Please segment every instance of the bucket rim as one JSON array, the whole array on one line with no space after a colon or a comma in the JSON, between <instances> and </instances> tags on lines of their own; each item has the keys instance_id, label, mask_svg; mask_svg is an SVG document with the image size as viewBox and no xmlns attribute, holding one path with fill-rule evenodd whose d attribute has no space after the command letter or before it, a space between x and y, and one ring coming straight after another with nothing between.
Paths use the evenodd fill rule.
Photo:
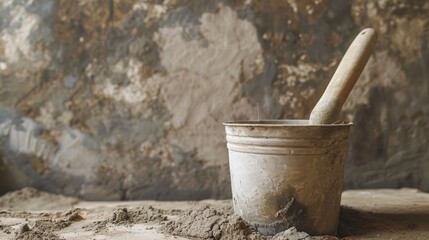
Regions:
<instances>
[{"instance_id":1,"label":"bucket rim","mask_svg":"<svg viewBox=\"0 0 429 240\"><path fill-rule=\"evenodd\" d=\"M312 124L310 125L308 119L284 119L280 120L276 119L264 119L262 120L254 120L232 121L228 121L223 123L224 126L235 127L283 127L287 126L312 127L341 127L352 126L354 122L346 122L331 124Z\"/></svg>"}]
</instances>

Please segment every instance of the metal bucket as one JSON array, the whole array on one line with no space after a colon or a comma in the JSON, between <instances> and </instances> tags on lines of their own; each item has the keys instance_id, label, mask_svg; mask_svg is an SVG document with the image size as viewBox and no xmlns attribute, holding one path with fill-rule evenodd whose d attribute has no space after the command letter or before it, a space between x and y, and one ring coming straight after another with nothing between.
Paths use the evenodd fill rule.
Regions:
<instances>
[{"instance_id":1,"label":"metal bucket","mask_svg":"<svg viewBox=\"0 0 429 240\"><path fill-rule=\"evenodd\" d=\"M225 122L227 145L229 152L229 159L234 211L251 225L255 226L260 233L267 235L273 235L288 228L293 226L312 235L335 235L337 230L344 171L344 163L347 151L349 130L352 124L308 125L308 120L269 120L265 121Z\"/></svg>"}]
</instances>

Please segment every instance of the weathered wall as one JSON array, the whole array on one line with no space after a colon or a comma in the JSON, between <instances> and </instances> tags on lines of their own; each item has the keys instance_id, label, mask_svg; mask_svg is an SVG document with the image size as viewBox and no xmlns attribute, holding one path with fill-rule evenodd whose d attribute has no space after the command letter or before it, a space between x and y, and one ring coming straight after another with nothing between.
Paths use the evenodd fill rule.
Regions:
<instances>
[{"instance_id":1,"label":"weathered wall","mask_svg":"<svg viewBox=\"0 0 429 240\"><path fill-rule=\"evenodd\" d=\"M343 119L355 121L346 171L345 187L417 187L429 191L429 118L429 64L429 17L429 1L278 1L232 0L216 1L184 0L146 1L82 0L78 1L34 0L0 1L0 129L2 162L0 187L4 190L30 185L45 190L79 196L88 199L179 199L222 198L230 196L227 156L222 122L228 120L243 120L257 117L257 105L261 105L261 115L267 118L306 118L322 93L347 47L360 29L370 26L378 31L379 39L376 51L344 108Z\"/></svg>"}]
</instances>

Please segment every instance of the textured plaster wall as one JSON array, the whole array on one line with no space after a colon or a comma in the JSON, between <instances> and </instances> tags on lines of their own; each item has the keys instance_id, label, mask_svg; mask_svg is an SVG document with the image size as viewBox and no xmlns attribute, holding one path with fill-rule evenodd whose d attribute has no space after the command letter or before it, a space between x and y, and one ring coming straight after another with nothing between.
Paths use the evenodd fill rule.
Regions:
<instances>
[{"instance_id":1,"label":"textured plaster wall","mask_svg":"<svg viewBox=\"0 0 429 240\"><path fill-rule=\"evenodd\" d=\"M241 0L233 1L167 0L163 1L115 0L81 0L77 1L35 0L6 0L0 2L0 122L1 152L0 187L4 191L24 186L32 186L45 190L79 196L88 199L180 199L225 198L230 196L228 165L222 121L257 119L259 104L262 118L306 118L322 93L347 47L361 28L372 26L380 33L377 49L345 106L342 119L355 122L346 166L345 187L350 188L373 187L417 187L429 192L429 72L429 17L429 1L271 1Z\"/></svg>"}]
</instances>

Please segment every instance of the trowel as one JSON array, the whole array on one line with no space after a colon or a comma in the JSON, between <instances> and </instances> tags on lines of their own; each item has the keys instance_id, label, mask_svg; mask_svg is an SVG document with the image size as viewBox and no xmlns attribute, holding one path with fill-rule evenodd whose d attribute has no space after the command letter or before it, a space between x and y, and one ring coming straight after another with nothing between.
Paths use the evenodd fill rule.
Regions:
<instances>
[{"instance_id":1,"label":"trowel","mask_svg":"<svg viewBox=\"0 0 429 240\"><path fill-rule=\"evenodd\" d=\"M316 105L311 113L309 123L312 124L330 124L336 122L341 109L344 103L364 68L371 54L376 43L377 35L373 28L368 28L361 31L354 40L345 54L324 93Z\"/></svg>"}]
</instances>

